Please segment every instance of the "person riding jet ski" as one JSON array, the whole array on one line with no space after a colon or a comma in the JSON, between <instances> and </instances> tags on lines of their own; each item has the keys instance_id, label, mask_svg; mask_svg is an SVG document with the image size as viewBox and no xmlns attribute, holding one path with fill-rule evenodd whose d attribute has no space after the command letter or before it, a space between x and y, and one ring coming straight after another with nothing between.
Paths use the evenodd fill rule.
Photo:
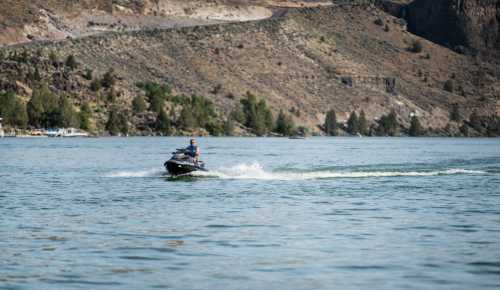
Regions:
<instances>
[{"instance_id":1,"label":"person riding jet ski","mask_svg":"<svg viewBox=\"0 0 500 290\"><path fill-rule=\"evenodd\" d=\"M189 146L183 149L177 149L177 151L172 153L173 155L164 165L170 175L174 176L185 175L189 174L194 171L207 171L204 167L204 163L199 160L200 156L200 150L195 139L191 139Z\"/></svg>"},{"instance_id":2,"label":"person riding jet ski","mask_svg":"<svg viewBox=\"0 0 500 290\"><path fill-rule=\"evenodd\" d=\"M195 139L191 139L190 141L190 145L187 147L186 148L187 154L191 157L192 157L195 163L198 163L201 153L199 147L197 146L197 142Z\"/></svg>"}]
</instances>

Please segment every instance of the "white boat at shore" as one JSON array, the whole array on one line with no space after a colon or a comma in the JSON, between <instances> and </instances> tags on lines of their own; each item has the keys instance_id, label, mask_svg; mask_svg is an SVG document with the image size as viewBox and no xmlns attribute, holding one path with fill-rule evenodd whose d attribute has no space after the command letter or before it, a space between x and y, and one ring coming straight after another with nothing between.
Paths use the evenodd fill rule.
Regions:
<instances>
[{"instance_id":1,"label":"white boat at shore","mask_svg":"<svg viewBox=\"0 0 500 290\"><path fill-rule=\"evenodd\" d=\"M50 137L89 137L88 133L82 130L74 128L59 128L57 129L51 129L47 130L47 136Z\"/></svg>"}]
</instances>

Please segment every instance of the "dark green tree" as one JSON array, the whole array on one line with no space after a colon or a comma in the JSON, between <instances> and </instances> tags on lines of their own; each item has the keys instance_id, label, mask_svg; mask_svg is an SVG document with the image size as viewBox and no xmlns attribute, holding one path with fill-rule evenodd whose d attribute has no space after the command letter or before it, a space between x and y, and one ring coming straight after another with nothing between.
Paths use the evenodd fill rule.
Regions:
<instances>
[{"instance_id":1,"label":"dark green tree","mask_svg":"<svg viewBox=\"0 0 500 290\"><path fill-rule=\"evenodd\" d=\"M127 116L128 115L124 112L118 112L118 110L114 108L114 109L110 110L109 113L108 120L106 124L106 130L113 136L123 135L127 135L129 130Z\"/></svg>"},{"instance_id":2,"label":"dark green tree","mask_svg":"<svg viewBox=\"0 0 500 290\"><path fill-rule=\"evenodd\" d=\"M17 97L13 91L8 91L6 92L0 92L0 117L2 117L5 124L25 128L28 122L28 118L27 114L26 107L22 101Z\"/></svg>"},{"instance_id":3,"label":"dark green tree","mask_svg":"<svg viewBox=\"0 0 500 290\"><path fill-rule=\"evenodd\" d=\"M338 126L336 114L334 110L329 110L326 115L324 126L325 132L327 136L334 136L338 135Z\"/></svg>"},{"instance_id":4,"label":"dark green tree","mask_svg":"<svg viewBox=\"0 0 500 290\"><path fill-rule=\"evenodd\" d=\"M360 134L365 136L369 134L368 123L364 110L363 109L360 113L358 121L359 125L359 132Z\"/></svg>"},{"instance_id":5,"label":"dark green tree","mask_svg":"<svg viewBox=\"0 0 500 290\"><path fill-rule=\"evenodd\" d=\"M249 92L247 92L247 98L241 101L243 107L243 111L245 115L245 126L249 127L256 135L261 136L266 134L270 131L274 129L274 119L271 110L267 106L265 100L257 101L257 97Z\"/></svg>"},{"instance_id":6,"label":"dark green tree","mask_svg":"<svg viewBox=\"0 0 500 290\"><path fill-rule=\"evenodd\" d=\"M377 133L380 136L396 136L398 133L399 125L397 119L396 114L394 110L393 110L387 115L383 115L378 122Z\"/></svg>"},{"instance_id":7,"label":"dark green tree","mask_svg":"<svg viewBox=\"0 0 500 290\"><path fill-rule=\"evenodd\" d=\"M215 120L211 120L211 121L207 123L205 127L211 136L220 136L224 134L224 126L222 123Z\"/></svg>"},{"instance_id":8,"label":"dark green tree","mask_svg":"<svg viewBox=\"0 0 500 290\"><path fill-rule=\"evenodd\" d=\"M359 133L359 122L358 117L355 111L353 111L350 116L347 122L347 132L352 135L355 135Z\"/></svg>"},{"instance_id":9,"label":"dark green tree","mask_svg":"<svg viewBox=\"0 0 500 290\"><path fill-rule=\"evenodd\" d=\"M409 130L409 134L410 136L415 137L422 136L424 133L423 127L421 125L419 120L417 116L413 115L411 119L411 122Z\"/></svg>"},{"instance_id":10,"label":"dark green tree","mask_svg":"<svg viewBox=\"0 0 500 290\"><path fill-rule=\"evenodd\" d=\"M34 89L30 100L27 105L27 110L29 122L30 125L37 128L45 127L48 128L61 125L60 123L61 117L60 119L59 99L49 88L46 84L43 84L39 87Z\"/></svg>"},{"instance_id":11,"label":"dark green tree","mask_svg":"<svg viewBox=\"0 0 500 290\"><path fill-rule=\"evenodd\" d=\"M72 105L67 97L64 96L59 99L59 106L58 111L61 112L57 115L59 115L60 119L56 122L58 126L67 127L65 128L72 127L77 127L79 124L78 116Z\"/></svg>"},{"instance_id":12,"label":"dark green tree","mask_svg":"<svg viewBox=\"0 0 500 290\"><path fill-rule=\"evenodd\" d=\"M167 136L172 134L172 131L170 119L169 119L167 114L166 114L165 110L162 109L158 115L156 121L156 130L162 134L163 136Z\"/></svg>"},{"instance_id":13,"label":"dark green tree","mask_svg":"<svg viewBox=\"0 0 500 290\"><path fill-rule=\"evenodd\" d=\"M165 102L171 94L171 88L167 84L163 85L153 82L143 82L136 85L143 90L150 104L150 109L154 112L159 113L164 107Z\"/></svg>"},{"instance_id":14,"label":"dark green tree","mask_svg":"<svg viewBox=\"0 0 500 290\"><path fill-rule=\"evenodd\" d=\"M276 122L276 132L284 136L290 136L294 134L295 132L295 126L292 118L288 115L283 112L283 110L280 110Z\"/></svg>"},{"instance_id":15,"label":"dark green tree","mask_svg":"<svg viewBox=\"0 0 500 290\"><path fill-rule=\"evenodd\" d=\"M80 109L79 120L80 125L79 125L81 129L89 131L90 129L90 120L92 116L91 108L90 107L88 103L84 103L81 107Z\"/></svg>"}]
</instances>

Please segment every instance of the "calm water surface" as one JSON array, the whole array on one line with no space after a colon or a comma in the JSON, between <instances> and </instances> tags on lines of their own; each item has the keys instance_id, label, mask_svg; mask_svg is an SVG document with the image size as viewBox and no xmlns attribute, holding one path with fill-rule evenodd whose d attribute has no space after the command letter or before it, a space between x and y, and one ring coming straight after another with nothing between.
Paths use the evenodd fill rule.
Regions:
<instances>
[{"instance_id":1,"label":"calm water surface","mask_svg":"<svg viewBox=\"0 0 500 290\"><path fill-rule=\"evenodd\" d=\"M98 139L0 139L0 289L315 289L500 289L500 139L458 139L312 138L305 140L241 138L203 138L199 141L210 173L189 179L173 180L164 176L162 165L173 149L187 145L187 138L102 138Z\"/></svg>"}]
</instances>

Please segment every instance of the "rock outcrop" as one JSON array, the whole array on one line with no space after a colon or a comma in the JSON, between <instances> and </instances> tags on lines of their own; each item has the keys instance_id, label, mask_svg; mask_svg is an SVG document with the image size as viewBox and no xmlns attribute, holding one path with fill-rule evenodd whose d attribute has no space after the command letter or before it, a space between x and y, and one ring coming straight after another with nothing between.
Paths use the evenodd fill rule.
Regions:
<instances>
[{"instance_id":1,"label":"rock outcrop","mask_svg":"<svg viewBox=\"0 0 500 290\"><path fill-rule=\"evenodd\" d=\"M460 50L464 47L474 51L482 51L490 49L500 49L500 1L496 0L415 0L405 8L405 17L408 22L408 29L414 33L435 42L449 47L455 49Z\"/></svg>"}]
</instances>

